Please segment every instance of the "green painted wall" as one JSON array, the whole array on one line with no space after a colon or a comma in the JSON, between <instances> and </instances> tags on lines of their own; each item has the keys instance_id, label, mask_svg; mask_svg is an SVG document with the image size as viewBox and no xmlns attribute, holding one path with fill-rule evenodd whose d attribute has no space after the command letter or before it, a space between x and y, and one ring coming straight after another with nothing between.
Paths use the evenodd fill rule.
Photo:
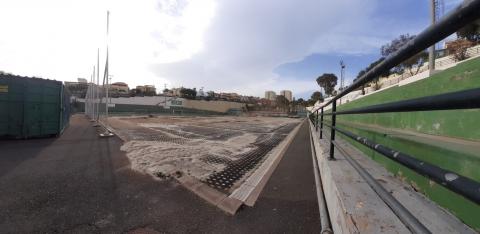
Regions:
<instances>
[{"instance_id":1,"label":"green painted wall","mask_svg":"<svg viewBox=\"0 0 480 234\"><path fill-rule=\"evenodd\" d=\"M480 140L480 130L478 120L480 120L480 109L472 110L435 111L423 112L397 113L363 114L365 115L345 115L337 117L339 120L379 125L379 126L417 131L422 133L447 136L475 140ZM377 93L343 105L339 106L338 110L348 109L414 98L480 87L480 57L460 64L443 72L436 74L429 78L404 86L391 88L385 91Z\"/></svg>"},{"instance_id":2,"label":"green painted wall","mask_svg":"<svg viewBox=\"0 0 480 234\"><path fill-rule=\"evenodd\" d=\"M355 146L371 158L382 165L399 178L409 183L418 191L424 194L441 206L449 210L464 222L478 231L480 231L480 206L447 189L407 168L364 146L348 138L340 136ZM480 158L472 155L464 154L452 151L442 148L407 140L393 136L385 136L385 134L350 127L339 123L339 127L370 139L387 147L400 150L419 159L458 173L473 179L480 181Z\"/></svg>"},{"instance_id":3,"label":"green painted wall","mask_svg":"<svg viewBox=\"0 0 480 234\"><path fill-rule=\"evenodd\" d=\"M364 128L354 127L348 123L366 124L388 128L392 128L422 133L476 141L480 144L480 109L472 110L433 111L423 112L393 113L342 115L337 117L339 127L348 130L394 149L407 153L419 159L424 160L445 169L450 170L480 182L480 152L461 153L444 147L415 142L410 140L404 136L387 135L379 130L369 130ZM426 96L480 87L480 57L460 64L426 79L400 87L395 87L340 106L337 110L345 110L360 107ZM403 180L408 182L417 190L421 192L438 204L449 210L464 222L480 232L480 206L454 193L399 164L339 134L343 138L351 143L371 158L384 166L391 172ZM326 117L326 122L331 118Z\"/></svg>"}]
</instances>

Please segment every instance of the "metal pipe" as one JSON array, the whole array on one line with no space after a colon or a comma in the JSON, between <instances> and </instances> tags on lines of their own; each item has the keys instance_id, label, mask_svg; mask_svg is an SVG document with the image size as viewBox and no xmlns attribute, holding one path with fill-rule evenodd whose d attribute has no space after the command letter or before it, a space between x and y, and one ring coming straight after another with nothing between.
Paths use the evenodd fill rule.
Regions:
<instances>
[{"instance_id":1,"label":"metal pipe","mask_svg":"<svg viewBox=\"0 0 480 234\"><path fill-rule=\"evenodd\" d=\"M315 149L314 142L312 135L313 134L310 134L310 138L312 157L314 169L315 182L317 195L317 199L318 203L320 219L321 229L320 233L323 234L332 234L333 232L331 228L330 221L328 213L328 208L326 204L322 183L320 175L320 171L318 166L318 162Z\"/></svg>"},{"instance_id":2,"label":"metal pipe","mask_svg":"<svg viewBox=\"0 0 480 234\"><path fill-rule=\"evenodd\" d=\"M330 160L334 160L335 159L334 154L334 144L333 144L335 140L335 130L336 120L336 116L334 113L331 117L332 126L334 126L331 128L330 141L330 147L329 158ZM336 100L335 100L332 105L332 112L336 112Z\"/></svg>"},{"instance_id":3,"label":"metal pipe","mask_svg":"<svg viewBox=\"0 0 480 234\"><path fill-rule=\"evenodd\" d=\"M345 158L352 166L362 177L368 184L378 195L391 209L395 214L405 225L412 233L432 233L414 216L396 199L381 185L360 165L342 148L335 142L335 145L339 151L343 154Z\"/></svg>"},{"instance_id":4,"label":"metal pipe","mask_svg":"<svg viewBox=\"0 0 480 234\"><path fill-rule=\"evenodd\" d=\"M323 119L324 113L324 109L322 106L321 110L321 114L320 125L320 139L322 139L323 135Z\"/></svg>"},{"instance_id":5,"label":"metal pipe","mask_svg":"<svg viewBox=\"0 0 480 234\"><path fill-rule=\"evenodd\" d=\"M480 88L472 89L436 95L406 100L375 105L343 111L327 113L326 115L358 114L373 113L398 112L427 111L440 110L467 109L480 108Z\"/></svg>"},{"instance_id":6,"label":"metal pipe","mask_svg":"<svg viewBox=\"0 0 480 234\"><path fill-rule=\"evenodd\" d=\"M330 126L331 128L352 139L376 151L394 161L403 165L419 174L424 176L432 180L450 190L477 204L480 204L480 183L471 179L455 173L451 171L443 169L427 162L417 159L412 156L389 148L380 144L378 144L368 139L338 128Z\"/></svg>"},{"instance_id":7,"label":"metal pipe","mask_svg":"<svg viewBox=\"0 0 480 234\"><path fill-rule=\"evenodd\" d=\"M454 33L467 24L475 20L480 18L480 0L473 0L471 1L465 1L458 7L435 24L428 27L414 38L407 43L396 52L391 55L366 73L355 82L321 107L323 107L328 105L364 84L369 82L407 59L424 50L433 44L441 40Z\"/></svg>"}]
</instances>

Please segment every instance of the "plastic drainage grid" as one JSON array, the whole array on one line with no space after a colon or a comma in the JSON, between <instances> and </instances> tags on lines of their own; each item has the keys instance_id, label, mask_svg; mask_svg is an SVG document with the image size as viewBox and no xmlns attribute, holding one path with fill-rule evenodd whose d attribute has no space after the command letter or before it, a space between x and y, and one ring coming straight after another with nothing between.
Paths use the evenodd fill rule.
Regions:
<instances>
[{"instance_id":1,"label":"plastic drainage grid","mask_svg":"<svg viewBox=\"0 0 480 234\"><path fill-rule=\"evenodd\" d=\"M124 131L128 136L132 138L131 140L149 141L168 142L178 144L184 144L190 140L187 139L178 137L172 137L159 131L154 131L150 132L150 131L145 132L143 129L143 131L135 130L124 130Z\"/></svg>"},{"instance_id":2,"label":"plastic drainage grid","mask_svg":"<svg viewBox=\"0 0 480 234\"><path fill-rule=\"evenodd\" d=\"M206 179L202 181L208 185L222 192L227 193L230 188L246 174L253 169L264 160L266 155L284 139L287 135L298 124L292 123L275 128L274 133L266 133L258 129L254 132L260 133L255 143L251 144L257 147L249 152L233 156L239 159L233 160L213 155L208 155L199 159L210 164L226 164L225 170L212 174ZM224 141L237 135L241 135L241 131L231 130L227 130L225 134L221 134L218 129L195 127L193 129L189 128L182 129L186 133L180 133L170 129L162 129L148 131L124 130L127 135L132 136L133 140L168 142L179 144L185 144L191 141L188 139L195 139L202 138L192 131L198 131L208 129L203 135L211 135L209 139L220 140ZM172 137L162 132L163 131L180 137Z\"/></svg>"},{"instance_id":3,"label":"plastic drainage grid","mask_svg":"<svg viewBox=\"0 0 480 234\"><path fill-rule=\"evenodd\" d=\"M225 141L231 138L242 135L244 133L243 132L226 128L221 129L209 127L193 126L183 126L182 125L181 130L187 132L191 132L191 133L203 136L208 140L214 140Z\"/></svg>"},{"instance_id":4,"label":"plastic drainage grid","mask_svg":"<svg viewBox=\"0 0 480 234\"><path fill-rule=\"evenodd\" d=\"M172 134L183 138L190 139L200 139L204 138L204 137L198 134L194 133L181 131L177 131L172 129L163 128L159 127L152 127L152 129L154 129Z\"/></svg>"},{"instance_id":5,"label":"plastic drainage grid","mask_svg":"<svg viewBox=\"0 0 480 234\"><path fill-rule=\"evenodd\" d=\"M266 155L287 136L283 134L272 134L271 137L260 142L253 143L257 148L246 153L239 155L237 160L229 160L220 159L214 160L212 155L207 159L215 163L223 163L227 165L225 169L219 172L215 173L211 175L206 179L203 182L212 187L223 192L227 192L232 186L246 174L251 170L255 168L258 164L264 160Z\"/></svg>"}]
</instances>

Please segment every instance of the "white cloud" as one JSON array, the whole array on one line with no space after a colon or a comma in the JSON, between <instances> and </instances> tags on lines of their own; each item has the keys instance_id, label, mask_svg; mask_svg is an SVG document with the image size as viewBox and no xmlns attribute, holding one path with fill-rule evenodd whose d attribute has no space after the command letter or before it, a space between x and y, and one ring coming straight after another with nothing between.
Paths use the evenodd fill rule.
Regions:
<instances>
[{"instance_id":1,"label":"white cloud","mask_svg":"<svg viewBox=\"0 0 480 234\"><path fill-rule=\"evenodd\" d=\"M37 76L60 80L74 80L78 77L89 77L96 60L97 47L101 49L101 64L103 68L106 42L105 31L105 13L108 8L111 12L110 51L111 71L115 81L123 81L133 85L152 83L162 87L164 82L171 86L204 87L208 90L233 91L245 94L262 95L265 89L290 89L297 93L306 91L313 83L281 80L272 70L279 65L300 60L313 53L369 53L385 40L376 35L371 17L379 0L352 1L348 0L325 1L313 0L201 0L153 0L137 1L115 0L98 1L92 0L73 1L61 0L1 0L0 26L2 33L0 40L0 70L22 75Z\"/></svg>"},{"instance_id":2,"label":"white cloud","mask_svg":"<svg viewBox=\"0 0 480 234\"><path fill-rule=\"evenodd\" d=\"M314 86L314 82L293 81L279 82L280 77L273 73L274 68L282 64L299 60L313 53L326 53L335 51L337 53L366 53L376 49L381 39L369 34L373 29L369 18L375 8L376 0L356 1L341 0L337 1L317 1L313 0L301 1L290 0L274 1L259 1L251 0L235 1L218 1L217 11L211 25L207 30L204 49L188 59L173 63L159 63L151 67L157 75L170 80L172 84L178 86L182 85L199 87L203 86L207 89L238 92L246 94L262 95L264 90L291 89L295 92L304 92Z\"/></svg>"},{"instance_id":3,"label":"white cloud","mask_svg":"<svg viewBox=\"0 0 480 234\"><path fill-rule=\"evenodd\" d=\"M213 0L195 1L184 1L183 7L181 1L169 0L156 1L152 0L140 1L113 0L105 1L86 0L78 1L52 0L41 1L31 0L2 0L0 4L0 26L2 33L0 40L0 70L20 75L41 77L60 80L74 80L78 77L85 77L89 79L96 61L98 47L101 51L101 71L105 62L106 42L106 11L110 9L110 72L116 81L125 81L132 86L140 84L154 84L161 86L169 81L154 74L149 68L149 64L161 62L173 62L187 59L202 50L204 33L213 15L215 7Z\"/></svg>"}]
</instances>

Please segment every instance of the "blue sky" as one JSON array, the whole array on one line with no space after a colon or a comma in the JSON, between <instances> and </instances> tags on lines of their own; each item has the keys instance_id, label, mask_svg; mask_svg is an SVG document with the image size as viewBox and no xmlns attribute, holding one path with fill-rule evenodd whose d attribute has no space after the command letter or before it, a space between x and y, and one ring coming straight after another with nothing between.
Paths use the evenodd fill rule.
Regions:
<instances>
[{"instance_id":1,"label":"blue sky","mask_svg":"<svg viewBox=\"0 0 480 234\"><path fill-rule=\"evenodd\" d=\"M408 0L396 1L379 1L374 12L374 18L376 30L375 33L380 38L385 40L369 50L358 53L337 53L333 52L325 53L317 53L311 54L299 61L283 64L275 68L274 72L278 74L284 80L294 79L295 80L313 80L320 75L324 73L335 73L340 79L340 68L339 61L343 60L346 65L345 78L346 76L346 84L350 84L357 75L359 71L365 68L372 62L380 58L380 49L381 45L398 35L406 33L412 34L416 34L422 30L430 24L429 5L429 1ZM311 94L317 87L312 83L313 89L296 94L297 98L309 98ZM459 1L445 1L445 13L446 13L461 2Z\"/></svg>"},{"instance_id":2,"label":"blue sky","mask_svg":"<svg viewBox=\"0 0 480 234\"><path fill-rule=\"evenodd\" d=\"M186 87L223 92L232 92L263 97L266 90L291 90L295 97L308 98L318 87L314 79L323 73L339 73L339 60L343 59L346 64L347 85L359 71L378 58L381 45L404 33L416 34L429 25L429 0L205 0L154 0L132 1L104 0L1 0L0 26L2 33L0 40L0 70L20 75L46 78L73 82L79 77L90 79L97 57L97 49L100 49L100 61L105 61L107 41L109 45L109 70L114 82L125 82L131 86L152 84L158 87ZM106 10L110 10L110 30L108 38L105 33ZM445 0L446 11L459 4L462 0ZM100 71L104 69L104 62L100 62Z\"/></svg>"}]
</instances>

